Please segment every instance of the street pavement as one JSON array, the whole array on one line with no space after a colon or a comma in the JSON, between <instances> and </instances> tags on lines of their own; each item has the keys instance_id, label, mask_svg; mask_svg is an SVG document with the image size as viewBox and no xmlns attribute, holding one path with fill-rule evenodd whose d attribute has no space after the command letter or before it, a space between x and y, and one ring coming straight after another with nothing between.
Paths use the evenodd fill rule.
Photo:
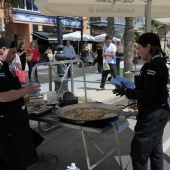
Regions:
<instances>
[{"instance_id":1,"label":"street pavement","mask_svg":"<svg viewBox=\"0 0 170 170\"><path fill-rule=\"evenodd\" d=\"M66 170L69 165L73 162L82 170L88 170L82 138L80 130L64 127L58 127L54 129L47 132L40 132L38 128L38 123L35 121L30 121L30 125L44 137L44 141L37 149L40 160L38 163L27 169L30 170ZM105 90L100 91L96 91L96 88L99 88L101 79L101 74L98 74L97 71L92 73L86 73L86 83L87 97L89 102L102 102L106 104L122 104L127 105L129 100L124 97L119 97L113 94L112 91L114 89L114 85L110 84L110 82L106 82ZM102 154L96 148L94 144L90 139L92 139L105 152L110 151L113 146L116 146L113 129L111 129L106 132L102 134L88 133L86 134L86 138L88 141L88 146L90 158L90 163L94 164L97 160L101 158ZM124 170L132 170L131 161L129 156L130 150L130 144L134 134L133 130L136 122L135 118L136 117L132 116L127 119L130 125L129 127L128 127L118 134L118 140L122 157L123 164ZM119 170L120 168L116 160L119 153L115 152L109 156L102 162L93 169L96 170ZM170 170L170 165L167 163L170 163L170 143L169 132L170 124L169 121L166 127L163 140L164 142L164 150L165 166L164 170ZM83 102L85 94L84 93L84 81L82 76L73 78L74 90L74 94ZM47 98L46 94L49 89L49 83L41 83L41 93L45 93L44 98L45 100ZM42 124L43 129L49 126L46 124ZM69 79L69 89L71 89L71 82ZM52 89L54 89L54 83L52 83Z\"/></svg>"}]
</instances>

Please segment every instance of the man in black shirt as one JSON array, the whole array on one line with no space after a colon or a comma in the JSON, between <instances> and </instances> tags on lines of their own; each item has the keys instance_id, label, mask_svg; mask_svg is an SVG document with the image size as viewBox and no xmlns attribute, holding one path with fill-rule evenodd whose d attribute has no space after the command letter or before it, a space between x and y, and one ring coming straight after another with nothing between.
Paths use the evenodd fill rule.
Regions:
<instances>
[{"instance_id":1,"label":"man in black shirt","mask_svg":"<svg viewBox=\"0 0 170 170\"><path fill-rule=\"evenodd\" d=\"M10 38L6 37L1 37L0 40L0 170L25 170L31 165L37 162L38 158L36 150L36 146L37 146L42 142L43 138L37 133L30 128L29 123L28 113L24 101L23 97L24 95L39 91L39 87L37 84L36 86L30 83L23 88L21 88L21 85L17 76L13 77L12 73L9 70L9 66L8 64L12 61L15 56L16 52L17 52L15 43Z\"/></svg>"}]
</instances>

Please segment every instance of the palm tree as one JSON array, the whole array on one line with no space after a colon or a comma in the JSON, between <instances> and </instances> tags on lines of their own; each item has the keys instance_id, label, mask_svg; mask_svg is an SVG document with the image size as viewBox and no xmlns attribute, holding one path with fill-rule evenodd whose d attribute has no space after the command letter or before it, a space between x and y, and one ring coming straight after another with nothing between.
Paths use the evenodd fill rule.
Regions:
<instances>
[{"instance_id":1,"label":"palm tree","mask_svg":"<svg viewBox=\"0 0 170 170\"><path fill-rule=\"evenodd\" d=\"M151 21L151 32L156 33L158 33L160 30L164 29L164 25L160 22L153 19ZM144 32L145 32L145 24L142 24L144 25L140 28L138 29L140 30Z\"/></svg>"},{"instance_id":2,"label":"palm tree","mask_svg":"<svg viewBox=\"0 0 170 170\"><path fill-rule=\"evenodd\" d=\"M125 17L125 24L124 41L124 72L126 72L133 69L133 65L132 61L134 56L134 45L135 41L134 34L134 29L133 22L134 18L130 17ZM133 81L134 80L134 76L132 74L128 74L123 76L128 79Z\"/></svg>"},{"instance_id":3,"label":"palm tree","mask_svg":"<svg viewBox=\"0 0 170 170\"><path fill-rule=\"evenodd\" d=\"M20 2L20 0L0 0L0 4L1 3L3 2L4 18L5 31L1 33L3 37L4 36L7 36L13 39L14 39L14 30L13 26L12 11L12 6L15 5L15 6L19 4Z\"/></svg>"},{"instance_id":4,"label":"palm tree","mask_svg":"<svg viewBox=\"0 0 170 170\"><path fill-rule=\"evenodd\" d=\"M107 34L111 36L112 37L114 37L114 17L107 17Z\"/></svg>"}]
</instances>

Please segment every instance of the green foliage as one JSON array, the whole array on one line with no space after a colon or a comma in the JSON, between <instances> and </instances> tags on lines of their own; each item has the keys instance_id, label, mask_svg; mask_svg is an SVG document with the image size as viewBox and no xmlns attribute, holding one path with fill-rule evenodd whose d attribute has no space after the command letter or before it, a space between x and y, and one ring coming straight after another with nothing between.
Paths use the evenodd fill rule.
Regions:
<instances>
[{"instance_id":1,"label":"green foliage","mask_svg":"<svg viewBox=\"0 0 170 170\"><path fill-rule=\"evenodd\" d=\"M15 5L15 7L19 5L20 4L22 0L10 0L11 7L12 5L14 7Z\"/></svg>"},{"instance_id":2,"label":"green foliage","mask_svg":"<svg viewBox=\"0 0 170 170\"><path fill-rule=\"evenodd\" d=\"M4 2L6 1L10 3L12 7L13 6L17 6L23 1L21 0L4 0ZM0 4L1 3L3 0L0 0Z\"/></svg>"},{"instance_id":3,"label":"green foliage","mask_svg":"<svg viewBox=\"0 0 170 170\"><path fill-rule=\"evenodd\" d=\"M153 19L151 21L151 32L156 33L162 30L163 28L164 30L164 25L160 22ZM145 32L145 24L142 24L144 25L140 28L138 29L140 30L144 32Z\"/></svg>"}]
</instances>

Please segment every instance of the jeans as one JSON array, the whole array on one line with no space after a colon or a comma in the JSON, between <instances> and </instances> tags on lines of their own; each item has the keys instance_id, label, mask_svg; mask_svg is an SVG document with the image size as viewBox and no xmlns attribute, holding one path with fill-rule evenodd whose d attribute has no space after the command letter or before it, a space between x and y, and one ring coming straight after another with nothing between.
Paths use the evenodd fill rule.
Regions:
<instances>
[{"instance_id":1,"label":"jeans","mask_svg":"<svg viewBox=\"0 0 170 170\"><path fill-rule=\"evenodd\" d=\"M29 80L31 80L32 68L39 62L34 62L30 61L26 64L28 64L28 74ZM35 74L36 80L36 82L38 78L37 73L37 69L36 67Z\"/></svg>"},{"instance_id":2,"label":"jeans","mask_svg":"<svg viewBox=\"0 0 170 170\"><path fill-rule=\"evenodd\" d=\"M72 77L71 76L71 67L70 69L71 65L68 70L68 78ZM66 60L74 60L76 58L74 57L72 58L66 58ZM67 63L67 67L68 67L70 63Z\"/></svg>"}]
</instances>

